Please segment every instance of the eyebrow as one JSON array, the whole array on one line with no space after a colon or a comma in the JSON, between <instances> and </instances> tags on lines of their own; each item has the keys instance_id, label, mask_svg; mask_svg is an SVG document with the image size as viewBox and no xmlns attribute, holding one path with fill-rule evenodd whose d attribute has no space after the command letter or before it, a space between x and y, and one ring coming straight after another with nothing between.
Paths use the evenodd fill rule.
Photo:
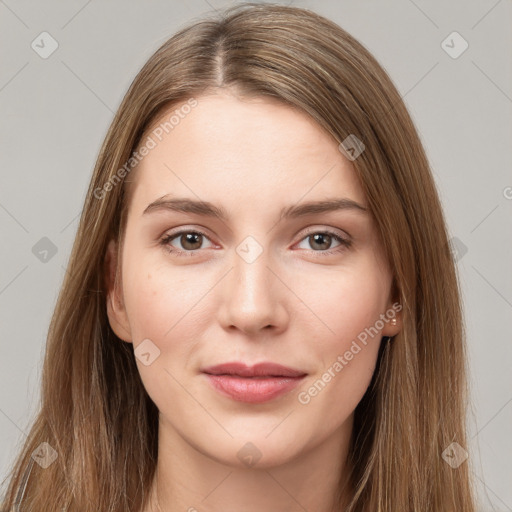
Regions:
<instances>
[{"instance_id":1,"label":"eyebrow","mask_svg":"<svg viewBox=\"0 0 512 512\"><path fill-rule=\"evenodd\" d=\"M190 213L210 217L214 217L226 222L228 217L226 210L211 203L206 201L200 201L187 198L172 198L167 195L156 200L147 206L143 213L143 215L158 211L172 211L184 213ZM350 210L360 212L364 214L368 214L368 209L350 198L336 198L327 200L307 202L295 205L291 205L282 209L280 215L280 220L285 219L292 219L314 214L334 212L335 211Z\"/></svg>"}]
</instances>

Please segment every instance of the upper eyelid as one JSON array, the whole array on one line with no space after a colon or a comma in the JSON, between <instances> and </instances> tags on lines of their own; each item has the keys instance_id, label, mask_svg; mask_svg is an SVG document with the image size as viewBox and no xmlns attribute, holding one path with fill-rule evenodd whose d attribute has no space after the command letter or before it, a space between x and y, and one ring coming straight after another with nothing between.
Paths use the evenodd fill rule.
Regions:
<instances>
[{"instance_id":1,"label":"upper eyelid","mask_svg":"<svg viewBox=\"0 0 512 512\"><path fill-rule=\"evenodd\" d=\"M352 239L351 235L347 232L339 228L329 227L317 227L317 225L312 225L314 226L309 226L303 229L307 230L304 235L305 237L309 234L320 232L321 233L325 232L329 233L331 232L336 235L343 239L350 240Z\"/></svg>"}]
</instances>

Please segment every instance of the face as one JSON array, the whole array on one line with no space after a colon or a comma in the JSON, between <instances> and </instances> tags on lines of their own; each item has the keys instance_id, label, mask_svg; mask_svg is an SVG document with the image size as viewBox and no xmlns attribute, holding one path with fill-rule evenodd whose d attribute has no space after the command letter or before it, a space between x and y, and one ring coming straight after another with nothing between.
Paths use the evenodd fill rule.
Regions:
<instances>
[{"instance_id":1,"label":"face","mask_svg":"<svg viewBox=\"0 0 512 512\"><path fill-rule=\"evenodd\" d=\"M226 91L215 95L198 97L195 107L187 108L171 130L147 131L156 144L142 159L134 173L120 266L119 285L110 287L108 309L111 326L119 338L134 345L137 363L145 389L160 411L160 425L210 458L236 467L244 464L239 450L250 441L261 454L260 468L291 460L344 431L372 378L382 336L393 336L400 328L400 315L393 309L391 272L369 212L362 209L368 206L351 161L341 153L335 140L306 115L270 99L240 99ZM268 361L297 370L302 377L288 378L258 377L210 377L202 370L227 362L241 362L249 366ZM296 209L310 203L343 200L344 209ZM106 256L112 272L116 265L113 241ZM207 202L220 217L200 205L192 206L195 201ZM151 128L170 118L169 112ZM390 319L396 316L398 323L392 326Z\"/></svg>"}]
</instances>

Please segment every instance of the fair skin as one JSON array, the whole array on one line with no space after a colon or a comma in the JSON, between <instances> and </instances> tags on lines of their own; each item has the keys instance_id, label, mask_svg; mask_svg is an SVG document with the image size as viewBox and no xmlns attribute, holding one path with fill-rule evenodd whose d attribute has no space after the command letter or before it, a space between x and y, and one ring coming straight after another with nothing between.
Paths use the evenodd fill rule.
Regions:
<instances>
[{"instance_id":1,"label":"fair skin","mask_svg":"<svg viewBox=\"0 0 512 512\"><path fill-rule=\"evenodd\" d=\"M242 99L224 90L216 94L198 97L198 105L146 155L130 178L132 187L117 287L110 282L107 306L110 325L119 338L136 346L148 338L161 352L148 366L136 359L144 387L160 411L157 472L147 510L217 512L304 511L331 512L339 475L344 479L349 469L346 463L354 412L372 379L382 336L395 336L402 326L399 312L396 325L386 324L307 404L298 401L298 393L306 391L349 349L354 339L392 307L392 276L370 213L354 208L280 219L281 209L313 201L347 198L368 207L352 163L339 150L336 141L306 115L267 98ZM298 388L269 402L254 404L236 401L219 393L208 383L201 367L237 360L252 364L270 360L308 373ZM210 202L226 211L227 219L160 209L143 214L148 205L165 195ZM235 250L250 235L264 251L250 264ZM251 467L236 454L249 442L256 447L260 459ZM327 230L353 242L349 248L327 234L315 241L313 235ZM111 277L117 265L113 241L107 254ZM158 242L179 229L186 232L167 242L170 252ZM199 230L207 235L189 238L185 234Z\"/></svg>"}]
</instances>

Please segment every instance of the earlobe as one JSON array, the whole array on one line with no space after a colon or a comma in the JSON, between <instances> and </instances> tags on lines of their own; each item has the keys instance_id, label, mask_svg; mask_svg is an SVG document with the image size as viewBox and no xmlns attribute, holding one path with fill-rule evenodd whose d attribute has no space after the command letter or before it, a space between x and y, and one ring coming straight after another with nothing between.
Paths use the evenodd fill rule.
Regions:
<instances>
[{"instance_id":1,"label":"earlobe","mask_svg":"<svg viewBox=\"0 0 512 512\"><path fill-rule=\"evenodd\" d=\"M392 337L398 334L402 330L403 326L403 318L402 311L403 307L400 302L396 301L391 305L390 305L386 311L385 315L386 319L385 325L382 331L382 335L385 336Z\"/></svg>"},{"instance_id":2,"label":"earlobe","mask_svg":"<svg viewBox=\"0 0 512 512\"><path fill-rule=\"evenodd\" d=\"M395 317L389 320L388 324L387 325L383 331L383 335L391 337L393 337L399 333L402 329L402 325L401 316L398 312Z\"/></svg>"},{"instance_id":3,"label":"earlobe","mask_svg":"<svg viewBox=\"0 0 512 512\"><path fill-rule=\"evenodd\" d=\"M117 337L126 342L132 343L131 330L129 324L128 319L124 305L121 299L122 293L118 290L121 286L121 277L117 271L117 246L114 240L111 240L108 245L104 262L105 282L107 294L106 301L107 314L110 325Z\"/></svg>"}]
</instances>

